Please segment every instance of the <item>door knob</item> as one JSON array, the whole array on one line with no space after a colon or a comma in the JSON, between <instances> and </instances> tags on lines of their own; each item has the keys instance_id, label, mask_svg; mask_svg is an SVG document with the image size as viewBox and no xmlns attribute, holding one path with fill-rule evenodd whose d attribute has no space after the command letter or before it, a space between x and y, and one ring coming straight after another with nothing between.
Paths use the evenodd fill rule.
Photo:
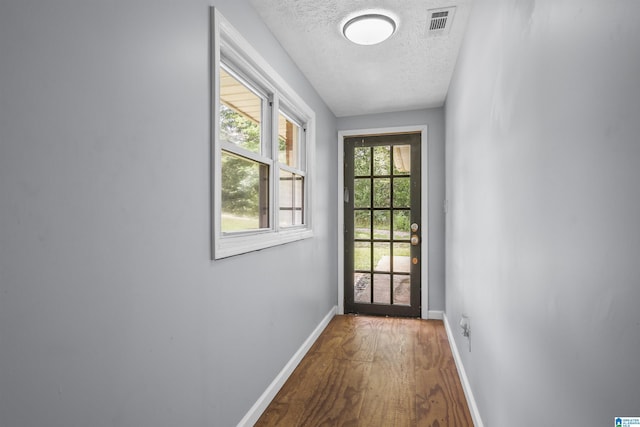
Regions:
<instances>
[{"instance_id":1,"label":"door knob","mask_svg":"<svg viewBox=\"0 0 640 427\"><path fill-rule=\"evenodd\" d=\"M419 244L419 239L417 235L412 235L410 240L411 244L411 245L415 246Z\"/></svg>"}]
</instances>

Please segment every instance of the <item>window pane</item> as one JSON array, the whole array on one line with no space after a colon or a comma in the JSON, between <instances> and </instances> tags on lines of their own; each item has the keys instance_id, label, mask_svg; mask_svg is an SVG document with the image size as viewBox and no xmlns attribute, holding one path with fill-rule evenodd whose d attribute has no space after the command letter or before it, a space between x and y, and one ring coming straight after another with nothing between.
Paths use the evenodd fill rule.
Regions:
<instances>
[{"instance_id":1,"label":"window pane","mask_svg":"<svg viewBox=\"0 0 640 427\"><path fill-rule=\"evenodd\" d=\"M390 291L390 274L374 274L374 294L373 303L391 304Z\"/></svg>"},{"instance_id":2,"label":"window pane","mask_svg":"<svg viewBox=\"0 0 640 427\"><path fill-rule=\"evenodd\" d=\"M373 148L374 154L374 175L380 176L381 175L390 175L390 146L379 146Z\"/></svg>"},{"instance_id":3,"label":"window pane","mask_svg":"<svg viewBox=\"0 0 640 427\"><path fill-rule=\"evenodd\" d=\"M393 243L393 250L394 254L393 259L393 271L395 272L410 273L411 264L410 251L410 243Z\"/></svg>"},{"instance_id":4,"label":"window pane","mask_svg":"<svg viewBox=\"0 0 640 427\"><path fill-rule=\"evenodd\" d=\"M394 239L399 240L409 240L410 236L410 212L407 210L402 210L400 211L394 211L393 217Z\"/></svg>"},{"instance_id":5,"label":"window pane","mask_svg":"<svg viewBox=\"0 0 640 427\"><path fill-rule=\"evenodd\" d=\"M373 270L377 271L391 272L390 266L391 262L390 257L391 250L390 249L390 243L374 242L374 249Z\"/></svg>"},{"instance_id":6,"label":"window pane","mask_svg":"<svg viewBox=\"0 0 640 427\"><path fill-rule=\"evenodd\" d=\"M354 301L357 303L371 303L371 274L361 273L354 273Z\"/></svg>"},{"instance_id":7,"label":"window pane","mask_svg":"<svg viewBox=\"0 0 640 427\"><path fill-rule=\"evenodd\" d=\"M354 266L355 270L371 271L371 243L367 242L354 242Z\"/></svg>"},{"instance_id":8,"label":"window pane","mask_svg":"<svg viewBox=\"0 0 640 427\"><path fill-rule=\"evenodd\" d=\"M293 178L294 174L286 171L280 170L279 189L279 207L280 211L279 218L279 222L280 226L289 226L293 225L293 199L294 195L293 188Z\"/></svg>"},{"instance_id":9,"label":"window pane","mask_svg":"<svg viewBox=\"0 0 640 427\"><path fill-rule=\"evenodd\" d=\"M394 175L405 175L410 173L411 169L411 146L407 145L401 146L393 146L393 155Z\"/></svg>"},{"instance_id":10,"label":"window pane","mask_svg":"<svg viewBox=\"0 0 640 427\"><path fill-rule=\"evenodd\" d=\"M371 173L371 147L354 147L354 170L355 176L369 176Z\"/></svg>"},{"instance_id":11,"label":"window pane","mask_svg":"<svg viewBox=\"0 0 640 427\"><path fill-rule=\"evenodd\" d=\"M292 167L298 167L300 127L288 119L280 112L278 120L278 130L279 152L278 161Z\"/></svg>"},{"instance_id":12,"label":"window pane","mask_svg":"<svg viewBox=\"0 0 640 427\"><path fill-rule=\"evenodd\" d=\"M279 181L279 224L283 227L303 224L304 196L304 177L289 172L281 169Z\"/></svg>"},{"instance_id":13,"label":"window pane","mask_svg":"<svg viewBox=\"0 0 640 427\"><path fill-rule=\"evenodd\" d=\"M370 207L370 179L355 179L354 190L354 207L359 208Z\"/></svg>"},{"instance_id":14,"label":"window pane","mask_svg":"<svg viewBox=\"0 0 640 427\"><path fill-rule=\"evenodd\" d=\"M268 220L268 210L269 166L227 152L222 150L222 179L221 183L222 189L221 226L222 232L250 230L269 227Z\"/></svg>"},{"instance_id":15,"label":"window pane","mask_svg":"<svg viewBox=\"0 0 640 427\"><path fill-rule=\"evenodd\" d=\"M390 239L390 229L391 225L390 220L390 211L374 211L374 234L373 239Z\"/></svg>"},{"instance_id":16,"label":"window pane","mask_svg":"<svg viewBox=\"0 0 640 427\"><path fill-rule=\"evenodd\" d=\"M410 305L410 297L411 293L410 284L410 276L406 275L393 275L393 292L394 298L393 304L400 305Z\"/></svg>"},{"instance_id":17,"label":"window pane","mask_svg":"<svg viewBox=\"0 0 640 427\"><path fill-rule=\"evenodd\" d=\"M261 129L262 99L253 92L246 86L221 68L220 73L220 126L219 133L221 141L235 144L255 153L261 153Z\"/></svg>"},{"instance_id":18,"label":"window pane","mask_svg":"<svg viewBox=\"0 0 640 427\"><path fill-rule=\"evenodd\" d=\"M410 178L394 178L393 185L393 206L397 208L400 207L410 207Z\"/></svg>"},{"instance_id":19,"label":"window pane","mask_svg":"<svg viewBox=\"0 0 640 427\"><path fill-rule=\"evenodd\" d=\"M371 235L371 210L358 210L354 212L354 218L355 238L362 239L369 239Z\"/></svg>"},{"instance_id":20,"label":"window pane","mask_svg":"<svg viewBox=\"0 0 640 427\"><path fill-rule=\"evenodd\" d=\"M390 206L390 180L387 178L374 178L374 207L378 208Z\"/></svg>"}]
</instances>

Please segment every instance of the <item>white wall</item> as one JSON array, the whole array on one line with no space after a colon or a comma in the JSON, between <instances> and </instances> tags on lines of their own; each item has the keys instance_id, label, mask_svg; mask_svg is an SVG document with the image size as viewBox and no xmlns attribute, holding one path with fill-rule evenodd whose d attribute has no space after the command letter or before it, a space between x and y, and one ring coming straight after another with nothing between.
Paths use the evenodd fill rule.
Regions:
<instances>
[{"instance_id":1,"label":"white wall","mask_svg":"<svg viewBox=\"0 0 640 427\"><path fill-rule=\"evenodd\" d=\"M44 1L3 0L0 4L0 425L9 427L58 426L231 426L239 421L305 339L336 303L335 216L336 120L245 0L215 0L224 15L317 112L317 164L315 238L217 262L210 261L209 144L209 3L200 0Z\"/></svg>"},{"instance_id":2,"label":"white wall","mask_svg":"<svg viewBox=\"0 0 640 427\"><path fill-rule=\"evenodd\" d=\"M445 186L444 180L445 176L445 124L443 108L427 109L359 116L341 117L337 119L338 130L350 130L371 129L417 125L427 125L428 163L428 226L429 236L427 257L428 255L429 310L443 311L445 306L445 290L444 229L444 215L443 206Z\"/></svg>"},{"instance_id":3,"label":"white wall","mask_svg":"<svg viewBox=\"0 0 640 427\"><path fill-rule=\"evenodd\" d=\"M614 416L640 416L640 224L640 57L638 49L640 45L640 2L620 0L560 0L546 1L476 0L446 105L447 189L451 209L446 219L447 273L446 314L454 326L463 312L471 317L471 352L456 326L456 341L485 425L493 427L570 425L593 426L613 425Z\"/></svg>"}]
</instances>

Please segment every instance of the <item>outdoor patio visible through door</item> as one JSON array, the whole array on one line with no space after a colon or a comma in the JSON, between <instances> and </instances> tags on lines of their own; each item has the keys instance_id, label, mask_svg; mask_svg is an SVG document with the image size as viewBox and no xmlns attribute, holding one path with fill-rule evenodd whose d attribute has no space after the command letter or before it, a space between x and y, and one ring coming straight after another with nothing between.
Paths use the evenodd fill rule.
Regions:
<instances>
[{"instance_id":1,"label":"outdoor patio visible through door","mask_svg":"<svg viewBox=\"0 0 640 427\"><path fill-rule=\"evenodd\" d=\"M345 226L344 250L345 280L345 313L420 317L420 264L426 261L421 259L421 202L420 133L401 134L350 137L344 138Z\"/></svg>"}]
</instances>

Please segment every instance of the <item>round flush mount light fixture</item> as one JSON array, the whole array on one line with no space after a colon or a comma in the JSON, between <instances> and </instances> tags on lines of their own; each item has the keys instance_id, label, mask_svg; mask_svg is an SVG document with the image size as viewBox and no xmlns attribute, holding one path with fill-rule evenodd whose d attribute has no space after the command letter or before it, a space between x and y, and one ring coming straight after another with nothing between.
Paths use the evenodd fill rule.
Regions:
<instances>
[{"instance_id":1,"label":"round flush mount light fixture","mask_svg":"<svg viewBox=\"0 0 640 427\"><path fill-rule=\"evenodd\" d=\"M389 38L396 31L396 24L395 20L388 16L377 13L367 13L355 17L347 21L343 26L343 33L346 38L354 43L361 45L374 45L382 42Z\"/></svg>"}]
</instances>

